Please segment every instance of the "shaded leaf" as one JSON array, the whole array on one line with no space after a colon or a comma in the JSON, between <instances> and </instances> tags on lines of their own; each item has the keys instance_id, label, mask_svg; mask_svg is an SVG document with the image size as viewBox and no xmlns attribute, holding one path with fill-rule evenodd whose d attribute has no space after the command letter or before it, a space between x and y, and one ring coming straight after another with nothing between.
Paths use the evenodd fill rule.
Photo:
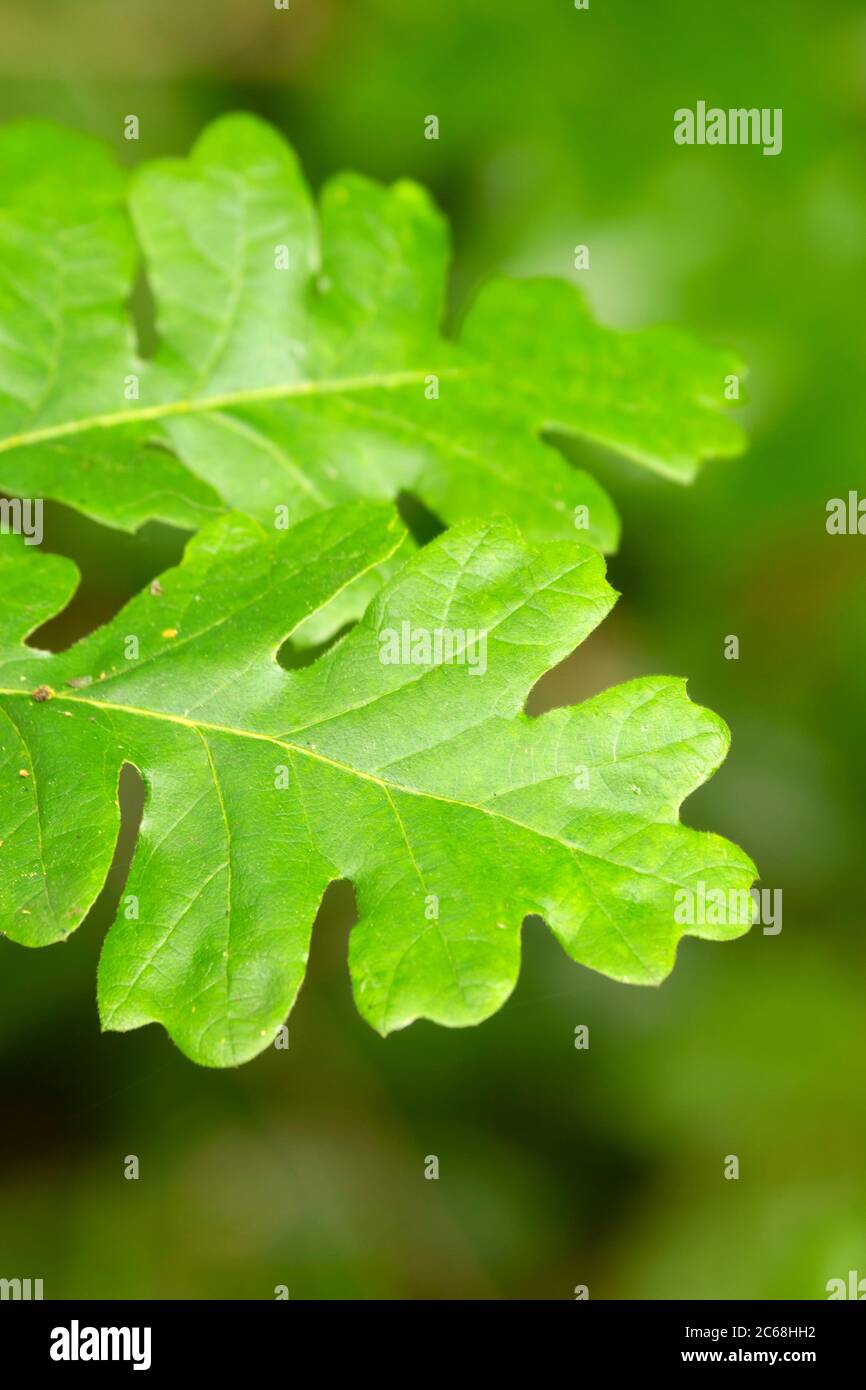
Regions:
<instances>
[{"instance_id":1,"label":"shaded leaf","mask_svg":"<svg viewBox=\"0 0 866 1390\"><path fill-rule=\"evenodd\" d=\"M139 360L126 310L137 250L124 210L124 181L98 144L77 135L27 123L8 127L0 137L0 486L13 493L56 497L110 525L132 529L151 517L192 528L227 506L271 522L275 507L286 506L292 521L358 496L384 501L409 490L446 523L497 513L514 519L529 539L575 536L576 507L580 538L607 550L616 547L619 523L606 491L541 438L547 430L601 442L670 477L688 481L703 457L739 452L741 434L722 409L725 375L738 369L736 359L667 329L622 334L595 324L578 289L563 281L496 281L482 289L455 342L442 336L441 323L449 249L445 223L422 188L404 180L387 189L353 173L331 179L315 209L294 154L276 131L251 116L222 117L203 133L189 159L146 163L133 178L128 201L156 307L159 348L153 360Z\"/></svg>"}]
</instances>

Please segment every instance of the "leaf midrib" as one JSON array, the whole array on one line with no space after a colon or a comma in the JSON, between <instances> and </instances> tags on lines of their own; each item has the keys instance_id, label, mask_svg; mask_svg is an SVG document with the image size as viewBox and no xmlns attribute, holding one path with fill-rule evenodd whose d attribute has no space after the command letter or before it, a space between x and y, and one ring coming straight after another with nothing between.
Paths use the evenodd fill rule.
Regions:
<instances>
[{"instance_id":1,"label":"leaf midrib","mask_svg":"<svg viewBox=\"0 0 866 1390\"><path fill-rule=\"evenodd\" d=\"M147 719L152 719L191 729L203 739L203 731L266 742L292 753L296 753L377 786L393 807L392 792L415 796L478 813L504 822L558 846L575 856L577 867L589 898L612 924L624 943L645 970L652 972L590 885L578 856L604 863L610 863L604 855L595 854L581 846L481 804L461 801L432 792L385 780L372 773L353 767L316 750L269 734L203 721L191 720L183 716L105 701L97 701L65 693L52 696L52 701L75 704L94 711L100 709ZM32 699L32 692L0 687L0 697ZM646 871L632 869L638 874Z\"/></svg>"},{"instance_id":2,"label":"leaf midrib","mask_svg":"<svg viewBox=\"0 0 866 1390\"><path fill-rule=\"evenodd\" d=\"M378 787L387 795L393 791L432 800L463 809L472 810L515 826L567 849L585 851L570 842L481 804L462 801L433 792L384 779L331 757L313 748L271 734L200 720L193 720L181 715L108 701L100 701L65 693L51 695L51 703L72 704L94 711L101 710L173 724L202 734L203 731L270 743L291 753L296 753L322 763L348 775L367 781ZM32 691L0 687L0 697L33 700Z\"/></svg>"},{"instance_id":3,"label":"leaf midrib","mask_svg":"<svg viewBox=\"0 0 866 1390\"><path fill-rule=\"evenodd\" d=\"M423 385L430 373L430 367L420 369L309 380L241 390L191 399L172 400L120 411L102 413L18 433L0 439L0 453L85 433L96 429L108 430L128 425L214 412L257 403L287 399L346 394L364 391L396 389L408 385ZM482 367L438 368L438 378L463 379L482 373Z\"/></svg>"},{"instance_id":4,"label":"leaf midrib","mask_svg":"<svg viewBox=\"0 0 866 1390\"><path fill-rule=\"evenodd\" d=\"M492 819L498 819L568 850L605 863L611 862L603 855L595 854L581 845L553 834L481 803L463 801L424 789L386 779L335 759L314 748L261 732L200 720L193 720L181 715L113 702L96 700L65 693L52 695L51 703L71 703L93 711L102 710L173 724L190 729L200 734L204 731L270 743L290 753L296 753L379 787L386 795L395 792L435 801L461 809L475 811ZM32 691L0 687L0 696L32 700ZM657 823L648 820L647 827ZM633 869L637 874L644 871Z\"/></svg>"}]
</instances>

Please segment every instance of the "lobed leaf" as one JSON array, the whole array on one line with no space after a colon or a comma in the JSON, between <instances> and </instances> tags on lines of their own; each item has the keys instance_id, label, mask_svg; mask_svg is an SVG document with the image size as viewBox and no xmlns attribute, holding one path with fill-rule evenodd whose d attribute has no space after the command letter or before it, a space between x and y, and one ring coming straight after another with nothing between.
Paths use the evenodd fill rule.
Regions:
<instances>
[{"instance_id":1,"label":"lobed leaf","mask_svg":"<svg viewBox=\"0 0 866 1390\"><path fill-rule=\"evenodd\" d=\"M206 128L188 159L146 163L133 177L127 203L123 178L100 145L84 137L25 122L0 133L0 487L17 494L53 497L113 526L132 530L151 517L192 529L229 507L270 522L276 507L286 507L293 521L356 497L385 501L409 490L446 523L497 514L513 519L529 539L574 537L577 507L582 538L606 551L616 547L619 521L607 493L587 472L572 467L544 437L574 434L602 443L671 478L689 480L703 457L739 452L741 433L724 412L724 377L739 368L735 359L668 329L623 334L597 325L575 286L554 280L497 281L483 288L454 342L440 330L449 251L445 223L422 188L404 180L387 189L352 173L331 179L315 208L293 152L275 130L251 116L234 114ZM142 361L127 312L139 248L155 305L159 350Z\"/></svg>"},{"instance_id":2,"label":"lobed leaf","mask_svg":"<svg viewBox=\"0 0 866 1390\"><path fill-rule=\"evenodd\" d=\"M23 640L66 603L77 581L72 563L4 537L0 551L0 928L29 947L62 940L81 922L103 885L118 834L117 780L125 762L140 770L147 800L126 891L98 969L102 1026L123 1031L158 1020L188 1057L211 1067L240 1063L266 1048L291 1008L304 978L313 919L328 883L345 878L354 885L359 919L350 937L349 967L358 1010L383 1035L422 1016L450 1027L478 1023L502 1005L518 979L521 924L529 913L543 916L571 958L623 982L656 983L671 970L680 935L737 936L744 925L682 927L674 916L676 892L703 882L709 890L746 890L755 875L750 859L726 840L679 824L679 803L717 768L729 744L724 723L688 700L682 680L659 676L629 681L578 706L528 718L523 707L534 682L601 623L615 601L598 552L572 541L528 545L509 521L463 522L414 556L377 593L359 624L309 668L287 672L276 661L283 642L365 575L402 554L404 530L390 507L361 501L314 515L283 534L236 513L211 521L189 542L182 564L133 600L112 622L59 655L30 649ZM463 645L419 661L383 661L392 636L461 633ZM472 634L484 633L484 662L471 660Z\"/></svg>"}]
</instances>

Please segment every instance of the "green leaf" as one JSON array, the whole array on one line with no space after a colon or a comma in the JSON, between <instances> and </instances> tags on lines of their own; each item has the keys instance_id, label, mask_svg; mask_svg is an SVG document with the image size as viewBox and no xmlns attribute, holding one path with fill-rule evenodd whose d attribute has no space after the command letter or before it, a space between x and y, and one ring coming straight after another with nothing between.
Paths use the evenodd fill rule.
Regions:
<instances>
[{"instance_id":1,"label":"green leaf","mask_svg":"<svg viewBox=\"0 0 866 1390\"><path fill-rule=\"evenodd\" d=\"M134 336L125 308L135 269L136 249L124 210L125 179L99 143L49 125L24 123L5 127L0 137L0 487L18 495L56 498L118 528L133 530L151 516L194 529L223 509L217 493L195 477L164 447L157 449L142 430L79 430L81 420L123 408L126 375L139 369L134 357Z\"/></svg>"},{"instance_id":2,"label":"green leaf","mask_svg":"<svg viewBox=\"0 0 866 1390\"><path fill-rule=\"evenodd\" d=\"M731 843L678 824L678 805L723 761L729 738L721 719L689 702L681 679L635 679L574 707L530 718L522 710L533 684L601 622L615 601L598 552L569 540L533 547L506 521L463 523L414 555L376 595L361 622L309 668L287 672L275 660L283 642L363 575L399 554L404 532L391 508L358 501L308 519L283 534L236 513L207 524L189 544L182 564L132 601L111 623L57 656L31 649L22 640L66 603L77 582L73 565L6 536L0 548L0 928L14 940L34 947L63 939L81 922L104 882L118 834L117 780L125 762L140 769L147 799L129 879L100 961L99 1005L103 1026L123 1031L159 1020L188 1057L212 1067L239 1063L265 1048L291 1008L304 977L313 920L328 883L345 878L354 885L359 919L350 936L350 971L358 1010L383 1035L422 1016L450 1026L478 1023L504 1003L518 976L522 920L541 914L571 958L623 982L655 983L670 971L683 932L721 939L742 933L742 924L678 926L675 908L678 889L746 890L754 877L752 862Z\"/></svg>"},{"instance_id":3,"label":"green leaf","mask_svg":"<svg viewBox=\"0 0 866 1390\"><path fill-rule=\"evenodd\" d=\"M622 334L596 325L576 287L557 281L495 281L482 290L454 342L440 332L449 252L445 223L422 188L404 180L387 189L352 173L328 182L316 211L293 153L276 131L249 115L220 118L203 133L189 159L147 163L133 176L129 205L155 306L159 345L153 359L139 360L125 308L135 270L135 240L125 215L123 179L100 147L84 137L29 124L8 127L0 136L0 488L62 500L113 526L132 529L151 517L194 529L216 511L234 507L267 522L285 505L293 521L357 496L383 501L409 490L446 523L497 513L514 519L529 539L575 537L576 512L581 538L605 550L616 547L619 523L606 491L542 439L550 432L596 440L674 479L689 480L702 457L739 452L741 433L724 412L724 376L739 369L736 359L667 329Z\"/></svg>"}]
</instances>

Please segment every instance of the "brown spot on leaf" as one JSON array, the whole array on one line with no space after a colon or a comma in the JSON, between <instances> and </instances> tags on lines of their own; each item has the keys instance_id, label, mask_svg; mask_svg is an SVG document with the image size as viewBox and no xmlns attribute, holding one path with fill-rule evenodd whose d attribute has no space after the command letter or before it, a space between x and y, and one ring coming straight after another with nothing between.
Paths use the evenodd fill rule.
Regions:
<instances>
[{"instance_id":1,"label":"brown spot on leaf","mask_svg":"<svg viewBox=\"0 0 866 1390\"><path fill-rule=\"evenodd\" d=\"M48 685L39 685L33 692L33 699L37 702L45 702L53 697L54 692Z\"/></svg>"}]
</instances>

